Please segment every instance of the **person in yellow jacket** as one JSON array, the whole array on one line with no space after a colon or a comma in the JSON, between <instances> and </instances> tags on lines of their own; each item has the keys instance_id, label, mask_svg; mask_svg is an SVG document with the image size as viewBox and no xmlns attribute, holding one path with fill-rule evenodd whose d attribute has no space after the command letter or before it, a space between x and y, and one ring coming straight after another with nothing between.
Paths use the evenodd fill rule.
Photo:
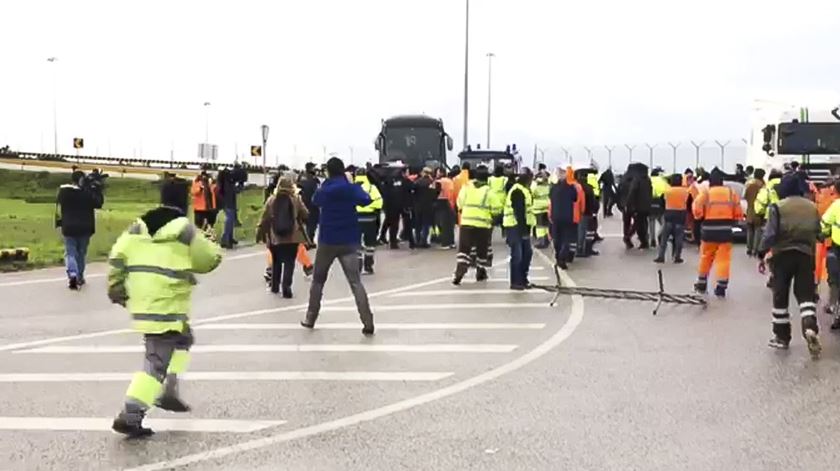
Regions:
<instances>
[{"instance_id":1,"label":"person in yellow jacket","mask_svg":"<svg viewBox=\"0 0 840 471\"><path fill-rule=\"evenodd\" d=\"M507 194L503 212L503 221L502 225L505 230L506 241L510 251L510 263L509 267L510 289L521 291L531 287L528 277L533 253L530 237L532 231L536 224L536 218L534 214L534 200L530 190L533 176L529 168L524 168L514 184Z\"/></svg>"},{"instance_id":2,"label":"person in yellow jacket","mask_svg":"<svg viewBox=\"0 0 840 471\"><path fill-rule=\"evenodd\" d=\"M657 232L657 226L663 226L664 207L665 205L664 196L670 186L664 175L662 175L663 171L661 167L655 167L651 173L652 198L651 207L651 211L648 217L649 243L652 247L656 247L659 236Z\"/></svg>"},{"instance_id":3,"label":"person in yellow jacket","mask_svg":"<svg viewBox=\"0 0 840 471\"><path fill-rule=\"evenodd\" d=\"M463 186L458 196L457 207L460 214L460 222L457 263L452 284L459 285L466 274L471 263L471 252L475 249L476 257L476 281L484 281L488 278L487 271L491 266L489 251L492 233L493 221L496 216L502 213L503 203L496 198L487 183L488 177L487 167L480 166L473 173L474 178L471 185Z\"/></svg>"},{"instance_id":4,"label":"person in yellow jacket","mask_svg":"<svg viewBox=\"0 0 840 471\"><path fill-rule=\"evenodd\" d=\"M770 205L778 203L780 199L775 188L781 181L783 175L777 170L772 170L770 173L767 184L759 191L754 203L754 210L755 216L766 221L767 217L767 211Z\"/></svg>"},{"instance_id":5,"label":"person in yellow jacket","mask_svg":"<svg viewBox=\"0 0 840 471\"><path fill-rule=\"evenodd\" d=\"M533 198L533 211L535 218L534 234L535 238L534 247L541 249L549 247L549 231L550 223L548 215L550 200L549 196L551 187L547 173L543 172L538 175L532 185L531 190Z\"/></svg>"},{"instance_id":6,"label":"person in yellow jacket","mask_svg":"<svg viewBox=\"0 0 840 471\"><path fill-rule=\"evenodd\" d=\"M360 270L367 274L374 274L374 256L377 239L379 214L383 206L383 200L379 189L371 183L367 175L365 168L358 168L356 171L354 182L362 187L362 189L371 197L371 203L365 206L356 206L362 238L361 248L359 252Z\"/></svg>"},{"instance_id":7,"label":"person in yellow jacket","mask_svg":"<svg viewBox=\"0 0 840 471\"><path fill-rule=\"evenodd\" d=\"M109 255L108 296L112 302L124 306L131 313L133 329L144 336L145 350L144 370L135 374L126 392L124 407L112 424L113 430L131 437L149 436L154 432L142 424L146 412L153 406L174 412L186 412L190 410L178 394L178 375L184 372L189 360L189 352L193 339L189 323L190 300L197 274L209 273L221 263L222 255L220 247L206 239L187 217L189 191L185 180L171 179L164 183L161 190L161 206L146 213L136 221L118 238Z\"/></svg>"}]
</instances>

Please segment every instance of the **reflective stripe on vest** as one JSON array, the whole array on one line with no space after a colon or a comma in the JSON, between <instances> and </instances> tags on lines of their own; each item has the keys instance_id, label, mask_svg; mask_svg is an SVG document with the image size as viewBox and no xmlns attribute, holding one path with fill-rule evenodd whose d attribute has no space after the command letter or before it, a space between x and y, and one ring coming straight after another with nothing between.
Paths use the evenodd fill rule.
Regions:
<instances>
[{"instance_id":1,"label":"reflective stripe on vest","mask_svg":"<svg viewBox=\"0 0 840 471\"><path fill-rule=\"evenodd\" d=\"M127 273L150 273L188 282L193 285L198 283L194 274L188 271L182 270L176 270L160 267L145 265L133 265L131 266L125 266L124 269Z\"/></svg>"}]
</instances>

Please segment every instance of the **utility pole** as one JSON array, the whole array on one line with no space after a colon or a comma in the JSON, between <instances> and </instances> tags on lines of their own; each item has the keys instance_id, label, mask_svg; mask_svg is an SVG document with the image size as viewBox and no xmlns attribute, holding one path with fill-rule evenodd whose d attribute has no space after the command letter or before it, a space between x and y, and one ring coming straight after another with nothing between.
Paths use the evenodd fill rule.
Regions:
<instances>
[{"instance_id":1,"label":"utility pole","mask_svg":"<svg viewBox=\"0 0 840 471\"><path fill-rule=\"evenodd\" d=\"M46 60L52 64L53 64L53 110L54 132L54 154L58 156L58 146L57 123L57 72L56 67L57 57L50 57Z\"/></svg>"},{"instance_id":2,"label":"utility pole","mask_svg":"<svg viewBox=\"0 0 840 471\"><path fill-rule=\"evenodd\" d=\"M653 167L653 163L654 149L658 146L655 143L652 147L650 144L646 143L645 142L645 146L648 148L649 152L649 167L652 171Z\"/></svg>"},{"instance_id":3,"label":"utility pole","mask_svg":"<svg viewBox=\"0 0 840 471\"><path fill-rule=\"evenodd\" d=\"M612 166L612 155L613 151L615 148L615 146L611 146L605 145L604 147L608 154L608 167L611 168Z\"/></svg>"},{"instance_id":4,"label":"utility pole","mask_svg":"<svg viewBox=\"0 0 840 471\"><path fill-rule=\"evenodd\" d=\"M673 143L668 141L668 145L672 148L673 155L672 153L673 163L673 173L677 173L677 148L681 145L679 142Z\"/></svg>"},{"instance_id":5,"label":"utility pole","mask_svg":"<svg viewBox=\"0 0 840 471\"><path fill-rule=\"evenodd\" d=\"M625 144L624 146L628 149L629 153L629 162L632 163L633 161L633 150L638 146L634 145Z\"/></svg>"},{"instance_id":6,"label":"utility pole","mask_svg":"<svg viewBox=\"0 0 840 471\"><path fill-rule=\"evenodd\" d=\"M489 151L491 142L490 136L491 132L491 109L492 87L492 60L495 56L495 54L491 52L487 53L488 61L488 89L487 112L487 145L486 147Z\"/></svg>"},{"instance_id":7,"label":"utility pole","mask_svg":"<svg viewBox=\"0 0 840 471\"><path fill-rule=\"evenodd\" d=\"M269 131L269 126L264 124L261 126L262 146L263 167L264 181L264 186L266 187L268 186L267 165L266 161L267 155L267 142Z\"/></svg>"},{"instance_id":8,"label":"utility pole","mask_svg":"<svg viewBox=\"0 0 840 471\"><path fill-rule=\"evenodd\" d=\"M715 143L720 147L721 155L721 171L725 170L725 152L726 148L730 143L729 139L723 143L715 139Z\"/></svg>"},{"instance_id":9,"label":"utility pole","mask_svg":"<svg viewBox=\"0 0 840 471\"><path fill-rule=\"evenodd\" d=\"M469 0L466 0L465 31L465 57L464 80L464 97L463 120L463 145L462 150L466 150L468 146L468 107L469 85Z\"/></svg>"},{"instance_id":10,"label":"utility pole","mask_svg":"<svg viewBox=\"0 0 840 471\"><path fill-rule=\"evenodd\" d=\"M705 142L704 141L700 141L699 143L692 140L691 139L691 143L695 148L695 172L701 166L699 165L700 159L700 150L702 146L703 146Z\"/></svg>"}]
</instances>

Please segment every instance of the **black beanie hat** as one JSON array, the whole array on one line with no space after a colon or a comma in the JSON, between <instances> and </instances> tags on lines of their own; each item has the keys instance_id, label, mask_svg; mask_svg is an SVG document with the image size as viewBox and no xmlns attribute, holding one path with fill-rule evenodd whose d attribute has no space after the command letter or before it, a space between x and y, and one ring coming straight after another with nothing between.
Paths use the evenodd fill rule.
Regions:
<instances>
[{"instance_id":1,"label":"black beanie hat","mask_svg":"<svg viewBox=\"0 0 840 471\"><path fill-rule=\"evenodd\" d=\"M178 178L171 178L165 180L161 188L161 204L165 206L174 207L180 209L186 215L188 207L189 192L186 180Z\"/></svg>"}]
</instances>

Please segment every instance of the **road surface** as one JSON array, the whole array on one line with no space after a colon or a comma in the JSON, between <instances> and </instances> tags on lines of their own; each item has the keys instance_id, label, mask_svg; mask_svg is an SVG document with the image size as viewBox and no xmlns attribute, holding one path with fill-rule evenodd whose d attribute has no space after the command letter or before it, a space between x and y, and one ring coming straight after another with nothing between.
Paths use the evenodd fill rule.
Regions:
<instances>
[{"instance_id":1,"label":"road surface","mask_svg":"<svg viewBox=\"0 0 840 471\"><path fill-rule=\"evenodd\" d=\"M326 303L316 331L299 328L309 283L296 278L292 301L268 295L261 281L265 255L255 248L230 252L218 271L202 278L195 295L194 324L197 343L183 393L194 409L185 416L153 411L148 422L159 432L146 441L128 441L108 431L132 372L143 365L140 338L127 330L127 314L105 298L104 265L91 265L88 286L80 293L67 291L61 269L0 276L0 468L7 470L129 469L262 470L478 469L485 470L748 470L837 470L840 453L840 348L822 313L824 358L812 363L795 325L795 339L789 352L770 351L770 295L752 263L737 249L729 300L712 300L708 309L666 305L655 318L650 303L563 296L555 308L547 306L552 295L536 290L516 294L507 290L504 246L499 244L491 282L453 287L449 282L454 263L453 251L377 251L377 274L364 278L376 316L377 334L365 339L341 271L334 268L325 291ZM619 238L607 237L600 257L576 262L565 280L583 286L654 290L656 267L651 252L625 251ZM684 266L664 265L667 290L688 293L695 274L696 249L689 248ZM534 256L533 282L554 283L548 257ZM613 235L619 228L610 220L601 231Z\"/></svg>"}]
</instances>

